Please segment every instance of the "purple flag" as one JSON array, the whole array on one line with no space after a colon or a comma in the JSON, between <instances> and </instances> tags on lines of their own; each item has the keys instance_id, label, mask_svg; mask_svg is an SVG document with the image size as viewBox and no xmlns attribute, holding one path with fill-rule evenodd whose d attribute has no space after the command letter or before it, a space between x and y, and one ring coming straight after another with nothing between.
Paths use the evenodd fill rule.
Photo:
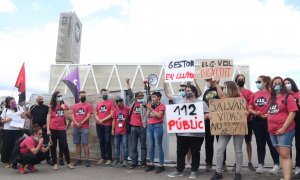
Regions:
<instances>
[{"instance_id":1,"label":"purple flag","mask_svg":"<svg viewBox=\"0 0 300 180\"><path fill-rule=\"evenodd\" d=\"M78 97L80 89L80 85L79 72L78 67L76 68L68 75L61 81L64 82L70 90L74 96L76 104L77 103L79 102L79 97Z\"/></svg>"}]
</instances>

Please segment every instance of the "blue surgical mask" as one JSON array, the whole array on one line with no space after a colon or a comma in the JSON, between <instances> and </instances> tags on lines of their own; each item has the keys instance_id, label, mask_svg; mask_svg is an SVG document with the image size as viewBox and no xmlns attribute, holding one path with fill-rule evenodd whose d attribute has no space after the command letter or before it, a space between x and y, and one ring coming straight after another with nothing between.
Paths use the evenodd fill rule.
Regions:
<instances>
[{"instance_id":1,"label":"blue surgical mask","mask_svg":"<svg viewBox=\"0 0 300 180\"><path fill-rule=\"evenodd\" d=\"M144 99L137 99L137 102L142 103L144 102Z\"/></svg>"},{"instance_id":2,"label":"blue surgical mask","mask_svg":"<svg viewBox=\"0 0 300 180\"><path fill-rule=\"evenodd\" d=\"M263 88L262 83L257 83L256 86L259 90L262 90Z\"/></svg>"},{"instance_id":3,"label":"blue surgical mask","mask_svg":"<svg viewBox=\"0 0 300 180\"><path fill-rule=\"evenodd\" d=\"M63 101L63 97L59 96L61 97L57 97L57 101L59 102Z\"/></svg>"},{"instance_id":4,"label":"blue surgical mask","mask_svg":"<svg viewBox=\"0 0 300 180\"><path fill-rule=\"evenodd\" d=\"M287 90L292 90L292 86L293 85L289 84L284 85L286 86Z\"/></svg>"},{"instance_id":5,"label":"blue surgical mask","mask_svg":"<svg viewBox=\"0 0 300 180\"><path fill-rule=\"evenodd\" d=\"M184 97L186 95L185 91L179 91L178 95L182 97Z\"/></svg>"},{"instance_id":6,"label":"blue surgical mask","mask_svg":"<svg viewBox=\"0 0 300 180\"><path fill-rule=\"evenodd\" d=\"M279 85L279 84L275 86L274 85L273 89L276 93L280 93L281 92L283 87L281 86L283 85Z\"/></svg>"}]
</instances>

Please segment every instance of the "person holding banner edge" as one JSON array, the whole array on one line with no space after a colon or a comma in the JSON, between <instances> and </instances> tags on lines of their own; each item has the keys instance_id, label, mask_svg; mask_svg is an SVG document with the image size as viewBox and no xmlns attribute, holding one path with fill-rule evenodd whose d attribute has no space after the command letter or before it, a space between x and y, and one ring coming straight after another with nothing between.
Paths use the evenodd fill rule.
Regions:
<instances>
[{"instance_id":1,"label":"person holding banner edge","mask_svg":"<svg viewBox=\"0 0 300 180\"><path fill-rule=\"evenodd\" d=\"M191 172L189 178L196 178L200 163L200 153L201 147L203 143L205 134L199 133L177 133L177 164L176 171L175 171L168 175L168 177L172 177L183 176L183 171L185 167L185 157L188 152L189 148L191 150L192 158L191 168ZM196 97L200 96L199 95L196 87L192 85L188 85L185 90L186 98L184 102L184 103L188 103L203 102L203 111L204 113L208 113L208 107L206 103Z\"/></svg>"},{"instance_id":2,"label":"person holding banner edge","mask_svg":"<svg viewBox=\"0 0 300 180\"><path fill-rule=\"evenodd\" d=\"M222 179L223 178L222 173L223 161L224 157L224 153L229 142L232 136L233 138L234 147L235 153L235 164L236 164L234 180L241 180L242 178L240 171L241 171L243 158L243 154L242 150L244 135L219 135L219 139L217 145L217 158L216 171L214 175L211 179L212 180ZM226 96L220 99L227 98L234 98L241 97L236 84L232 81L225 81L223 91L225 95Z\"/></svg>"}]
</instances>

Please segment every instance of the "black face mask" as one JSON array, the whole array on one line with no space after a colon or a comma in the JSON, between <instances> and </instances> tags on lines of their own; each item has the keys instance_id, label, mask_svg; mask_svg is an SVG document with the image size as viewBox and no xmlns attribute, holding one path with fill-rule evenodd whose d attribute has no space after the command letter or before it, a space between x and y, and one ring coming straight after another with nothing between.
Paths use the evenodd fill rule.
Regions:
<instances>
[{"instance_id":1,"label":"black face mask","mask_svg":"<svg viewBox=\"0 0 300 180\"><path fill-rule=\"evenodd\" d=\"M43 105L43 101L38 101L38 105Z\"/></svg>"},{"instance_id":2,"label":"black face mask","mask_svg":"<svg viewBox=\"0 0 300 180\"><path fill-rule=\"evenodd\" d=\"M245 83L245 81L238 81L237 84L239 87L244 87Z\"/></svg>"},{"instance_id":3,"label":"black face mask","mask_svg":"<svg viewBox=\"0 0 300 180\"><path fill-rule=\"evenodd\" d=\"M80 100L83 104L86 100L86 97L85 96L81 96Z\"/></svg>"}]
</instances>

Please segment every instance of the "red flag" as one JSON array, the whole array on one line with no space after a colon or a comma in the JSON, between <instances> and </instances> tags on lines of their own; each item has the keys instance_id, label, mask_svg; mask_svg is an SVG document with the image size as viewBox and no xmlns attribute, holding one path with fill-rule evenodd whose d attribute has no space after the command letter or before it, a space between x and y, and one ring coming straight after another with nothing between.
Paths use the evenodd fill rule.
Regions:
<instances>
[{"instance_id":1,"label":"red flag","mask_svg":"<svg viewBox=\"0 0 300 180\"><path fill-rule=\"evenodd\" d=\"M19 95L19 99L18 103L19 105L23 105L25 103L26 97L26 87L25 70L25 64L23 63L22 67L19 73L17 80L15 84L15 87L18 88Z\"/></svg>"}]
</instances>

